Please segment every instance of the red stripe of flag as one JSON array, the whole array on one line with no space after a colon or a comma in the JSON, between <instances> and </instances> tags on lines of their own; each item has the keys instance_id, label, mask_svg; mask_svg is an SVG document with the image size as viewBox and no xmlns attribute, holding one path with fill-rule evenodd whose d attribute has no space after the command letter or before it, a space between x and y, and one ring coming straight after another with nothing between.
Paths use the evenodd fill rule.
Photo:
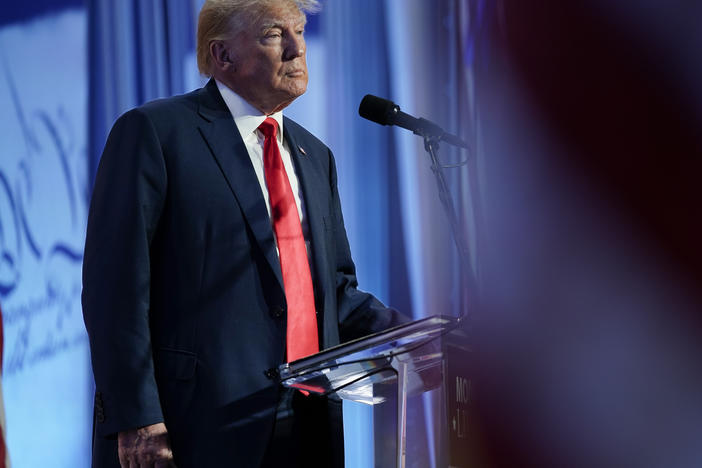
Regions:
<instances>
[{"instance_id":1,"label":"red stripe of flag","mask_svg":"<svg viewBox=\"0 0 702 468\"><path fill-rule=\"evenodd\" d=\"M5 442L5 432L4 409L4 402L1 398L3 394L0 392L0 412L1 417L0 418L0 468L6 468L6 462L7 452ZM0 308L0 380L2 376L3 345L3 336L2 315L2 311ZM0 390L1 388L1 380L0 382Z\"/></svg>"}]
</instances>

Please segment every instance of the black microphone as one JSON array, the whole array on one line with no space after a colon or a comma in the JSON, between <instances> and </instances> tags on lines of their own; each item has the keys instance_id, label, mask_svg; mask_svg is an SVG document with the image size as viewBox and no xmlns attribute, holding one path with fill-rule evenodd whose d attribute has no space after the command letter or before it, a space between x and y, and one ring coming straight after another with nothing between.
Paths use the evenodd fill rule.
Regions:
<instances>
[{"instance_id":1,"label":"black microphone","mask_svg":"<svg viewBox=\"0 0 702 468\"><path fill-rule=\"evenodd\" d=\"M401 111L399 106L389 100L368 94L362 100L359 107L359 115L364 118L382 125L395 125L411 131L416 134L426 138L434 138L441 140L458 147L468 148L468 144L459 137L455 135L444 132L438 125L424 118L416 118Z\"/></svg>"}]
</instances>

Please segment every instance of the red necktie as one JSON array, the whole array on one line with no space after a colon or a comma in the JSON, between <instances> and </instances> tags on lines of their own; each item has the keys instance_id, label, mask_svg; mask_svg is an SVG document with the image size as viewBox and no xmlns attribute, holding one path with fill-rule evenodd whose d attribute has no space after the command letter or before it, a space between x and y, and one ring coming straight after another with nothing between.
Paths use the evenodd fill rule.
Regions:
<instances>
[{"instance_id":1,"label":"red necktie","mask_svg":"<svg viewBox=\"0 0 702 468\"><path fill-rule=\"evenodd\" d=\"M271 118L267 118L258 128L264 135L264 166L265 178L268 189L273 227L277 240L284 287L287 301L287 358L288 362L316 353L318 349L318 334L312 280L301 224L292 190L283 164L276 138L278 127L277 122Z\"/></svg>"}]
</instances>

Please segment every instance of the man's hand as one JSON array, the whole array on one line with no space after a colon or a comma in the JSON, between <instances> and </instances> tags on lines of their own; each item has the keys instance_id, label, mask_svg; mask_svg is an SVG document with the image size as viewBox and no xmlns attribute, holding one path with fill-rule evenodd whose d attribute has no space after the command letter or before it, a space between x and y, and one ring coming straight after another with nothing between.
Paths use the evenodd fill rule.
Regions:
<instances>
[{"instance_id":1,"label":"man's hand","mask_svg":"<svg viewBox=\"0 0 702 468\"><path fill-rule=\"evenodd\" d=\"M173 461L173 457L168 438L166 427L164 423L158 423L140 428L118 433L118 448L119 460L122 468L175 468Z\"/></svg>"}]
</instances>

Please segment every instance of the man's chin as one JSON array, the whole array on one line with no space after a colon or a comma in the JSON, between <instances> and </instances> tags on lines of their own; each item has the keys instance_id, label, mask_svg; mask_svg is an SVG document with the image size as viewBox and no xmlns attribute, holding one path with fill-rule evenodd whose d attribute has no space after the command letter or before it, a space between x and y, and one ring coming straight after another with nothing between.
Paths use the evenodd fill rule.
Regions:
<instances>
[{"instance_id":1,"label":"man's chin","mask_svg":"<svg viewBox=\"0 0 702 468\"><path fill-rule=\"evenodd\" d=\"M285 98L288 102L288 104L295 100L297 98L304 94L306 90L306 86L302 86L300 87L295 87L289 88L284 91L285 97Z\"/></svg>"},{"instance_id":2,"label":"man's chin","mask_svg":"<svg viewBox=\"0 0 702 468\"><path fill-rule=\"evenodd\" d=\"M295 80L288 86L286 90L290 96L294 99L300 96L306 92L307 84L307 78L299 80Z\"/></svg>"}]
</instances>

